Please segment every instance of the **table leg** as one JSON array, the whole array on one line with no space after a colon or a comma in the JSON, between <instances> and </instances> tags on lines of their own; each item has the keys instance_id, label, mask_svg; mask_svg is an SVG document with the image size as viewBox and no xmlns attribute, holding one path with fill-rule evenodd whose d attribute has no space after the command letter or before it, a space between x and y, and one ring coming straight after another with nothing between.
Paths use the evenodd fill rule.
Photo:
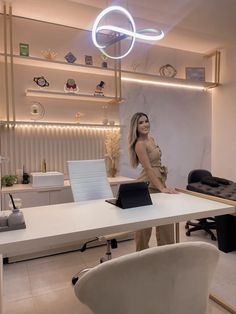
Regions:
<instances>
[{"instance_id":1,"label":"table leg","mask_svg":"<svg viewBox=\"0 0 236 314\"><path fill-rule=\"evenodd\" d=\"M0 256L0 314L3 314L3 259L1 253Z\"/></svg>"},{"instance_id":2,"label":"table leg","mask_svg":"<svg viewBox=\"0 0 236 314\"><path fill-rule=\"evenodd\" d=\"M176 243L179 243L180 242L179 229L179 223L175 223L175 229Z\"/></svg>"}]
</instances>

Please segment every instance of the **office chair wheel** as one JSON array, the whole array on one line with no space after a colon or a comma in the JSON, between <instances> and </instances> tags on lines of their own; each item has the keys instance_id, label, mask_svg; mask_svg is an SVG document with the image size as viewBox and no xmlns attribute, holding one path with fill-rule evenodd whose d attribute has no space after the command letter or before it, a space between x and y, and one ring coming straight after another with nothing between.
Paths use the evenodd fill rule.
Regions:
<instances>
[{"instance_id":1,"label":"office chair wheel","mask_svg":"<svg viewBox=\"0 0 236 314\"><path fill-rule=\"evenodd\" d=\"M211 235L211 239L214 241L218 240L217 239L214 235Z\"/></svg>"},{"instance_id":2,"label":"office chair wheel","mask_svg":"<svg viewBox=\"0 0 236 314\"><path fill-rule=\"evenodd\" d=\"M72 285L74 286L78 280L79 279L78 276L74 276L72 279Z\"/></svg>"},{"instance_id":3,"label":"office chair wheel","mask_svg":"<svg viewBox=\"0 0 236 314\"><path fill-rule=\"evenodd\" d=\"M190 236L191 235L189 229L186 233L186 236Z\"/></svg>"},{"instance_id":4,"label":"office chair wheel","mask_svg":"<svg viewBox=\"0 0 236 314\"><path fill-rule=\"evenodd\" d=\"M100 263L106 262L106 258L105 257L101 257L100 259Z\"/></svg>"},{"instance_id":5,"label":"office chair wheel","mask_svg":"<svg viewBox=\"0 0 236 314\"><path fill-rule=\"evenodd\" d=\"M189 226L187 222L185 225L185 229L189 229Z\"/></svg>"}]
</instances>

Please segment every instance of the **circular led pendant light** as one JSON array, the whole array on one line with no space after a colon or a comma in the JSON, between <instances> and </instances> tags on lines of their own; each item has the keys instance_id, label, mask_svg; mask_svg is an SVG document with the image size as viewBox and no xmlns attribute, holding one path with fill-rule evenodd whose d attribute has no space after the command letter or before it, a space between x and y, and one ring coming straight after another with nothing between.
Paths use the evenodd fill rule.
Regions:
<instances>
[{"instance_id":1,"label":"circular led pendant light","mask_svg":"<svg viewBox=\"0 0 236 314\"><path fill-rule=\"evenodd\" d=\"M94 44L103 54L112 59L121 59L127 56L133 48L136 38L144 40L153 41L162 39L164 36L163 30L149 29L143 29L136 32L136 27L132 16L127 10L122 7L118 6L112 6L103 10L97 17L94 23L92 30L92 39ZM127 51L122 54L117 56L113 56L109 54L105 51L108 45L102 45L98 43L97 38L97 33L107 31L113 32L121 36L120 40L127 37L131 37L131 43ZM118 12L124 14L128 19L129 23L131 26L131 30L127 30L123 28L111 25L107 25L99 26L99 25L104 17L111 12ZM148 33L154 35L147 35ZM119 40L119 37L116 38Z\"/></svg>"}]
</instances>

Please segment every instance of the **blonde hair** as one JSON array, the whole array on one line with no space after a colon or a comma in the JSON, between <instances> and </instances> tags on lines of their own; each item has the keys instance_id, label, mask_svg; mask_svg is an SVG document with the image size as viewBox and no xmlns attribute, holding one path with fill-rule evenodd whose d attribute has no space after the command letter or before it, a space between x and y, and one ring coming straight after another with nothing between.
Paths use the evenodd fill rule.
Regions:
<instances>
[{"instance_id":1,"label":"blonde hair","mask_svg":"<svg viewBox=\"0 0 236 314\"><path fill-rule=\"evenodd\" d=\"M145 116L148 120L149 122L148 116L144 113L140 112L136 112L132 117L130 122L130 126L128 138L128 143L129 155L130 163L133 168L135 168L138 166L139 162L138 157L135 151L135 146L137 142L139 136L138 131L138 120L143 116Z\"/></svg>"}]
</instances>

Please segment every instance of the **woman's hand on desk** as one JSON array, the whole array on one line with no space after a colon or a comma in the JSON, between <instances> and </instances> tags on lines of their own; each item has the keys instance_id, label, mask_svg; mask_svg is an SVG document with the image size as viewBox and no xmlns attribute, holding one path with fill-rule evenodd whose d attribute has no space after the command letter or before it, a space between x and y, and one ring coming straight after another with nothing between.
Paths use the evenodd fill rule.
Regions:
<instances>
[{"instance_id":1,"label":"woman's hand on desk","mask_svg":"<svg viewBox=\"0 0 236 314\"><path fill-rule=\"evenodd\" d=\"M177 194L178 192L173 188L165 187L160 190L162 194L163 193L172 194Z\"/></svg>"}]
</instances>

